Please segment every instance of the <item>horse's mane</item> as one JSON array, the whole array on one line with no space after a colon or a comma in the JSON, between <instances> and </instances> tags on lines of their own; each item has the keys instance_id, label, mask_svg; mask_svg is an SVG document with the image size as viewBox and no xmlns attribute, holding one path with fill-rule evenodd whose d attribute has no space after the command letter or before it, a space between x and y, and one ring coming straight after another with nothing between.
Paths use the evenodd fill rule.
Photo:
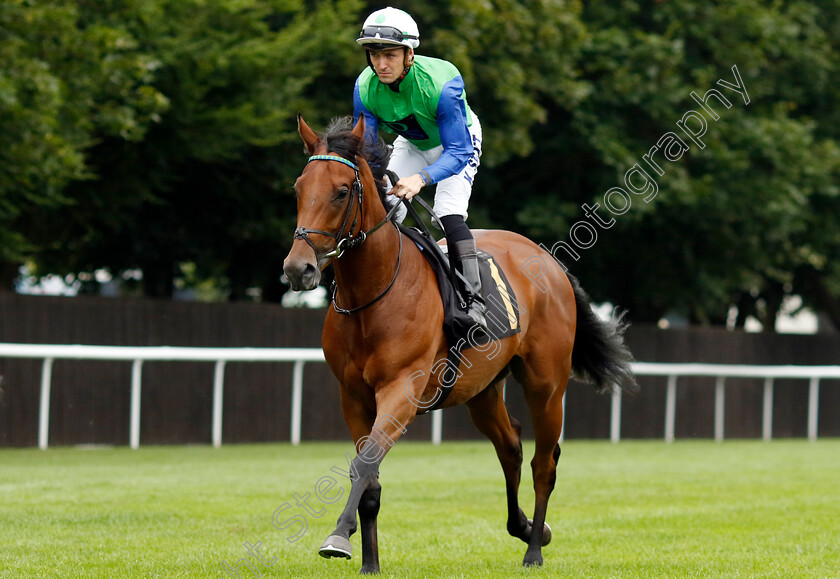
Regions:
<instances>
[{"instance_id":1,"label":"horse's mane","mask_svg":"<svg viewBox=\"0 0 840 579\"><path fill-rule=\"evenodd\" d=\"M352 133L353 124L351 116L333 118L322 138L326 142L327 151L335 153L349 160L354 162L358 156L362 156L367 162L375 180L380 197L384 205L385 187L385 173L391 153L390 149L381 137L377 137L376 143L366 145L365 141Z\"/></svg>"}]
</instances>

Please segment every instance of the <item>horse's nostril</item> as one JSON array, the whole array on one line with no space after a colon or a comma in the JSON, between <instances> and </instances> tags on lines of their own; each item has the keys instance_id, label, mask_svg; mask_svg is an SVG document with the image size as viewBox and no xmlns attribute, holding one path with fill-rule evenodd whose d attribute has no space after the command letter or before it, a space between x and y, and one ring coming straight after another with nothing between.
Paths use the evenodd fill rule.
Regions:
<instances>
[{"instance_id":1,"label":"horse's nostril","mask_svg":"<svg viewBox=\"0 0 840 579\"><path fill-rule=\"evenodd\" d=\"M313 289L320 281L319 271L315 265L305 260L293 260L287 259L284 265L284 272L291 285L292 289L297 291Z\"/></svg>"},{"instance_id":2,"label":"horse's nostril","mask_svg":"<svg viewBox=\"0 0 840 579\"><path fill-rule=\"evenodd\" d=\"M288 259L284 266L284 272L293 290L300 291L304 291L314 289L320 281L320 272L316 266L310 262L302 260L297 260L289 261Z\"/></svg>"}]
</instances>

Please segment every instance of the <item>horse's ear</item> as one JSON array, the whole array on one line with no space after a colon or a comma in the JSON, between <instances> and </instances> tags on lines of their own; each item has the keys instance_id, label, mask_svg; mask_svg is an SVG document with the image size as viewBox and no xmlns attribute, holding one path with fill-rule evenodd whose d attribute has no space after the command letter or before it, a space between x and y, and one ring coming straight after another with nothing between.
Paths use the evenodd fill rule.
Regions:
<instances>
[{"instance_id":1,"label":"horse's ear","mask_svg":"<svg viewBox=\"0 0 840 579\"><path fill-rule=\"evenodd\" d=\"M364 137L365 127L364 115L360 115L358 120L352 131L354 135L361 139Z\"/></svg>"},{"instance_id":2,"label":"horse's ear","mask_svg":"<svg viewBox=\"0 0 840 579\"><path fill-rule=\"evenodd\" d=\"M316 148L320 140L316 134L304 120L301 114L298 114L298 131L306 147L310 154L314 154Z\"/></svg>"}]
</instances>

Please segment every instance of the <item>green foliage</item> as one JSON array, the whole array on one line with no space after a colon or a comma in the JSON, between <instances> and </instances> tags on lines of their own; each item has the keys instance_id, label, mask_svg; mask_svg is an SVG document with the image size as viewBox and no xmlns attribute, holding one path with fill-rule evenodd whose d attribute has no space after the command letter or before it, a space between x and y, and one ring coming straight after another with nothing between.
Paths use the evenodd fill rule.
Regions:
<instances>
[{"instance_id":1,"label":"green foliage","mask_svg":"<svg viewBox=\"0 0 840 579\"><path fill-rule=\"evenodd\" d=\"M170 296L181 262L195 262L199 277L216 278L235 295L254 283L276 284L284 244L292 225L286 193L299 158L290 155L299 150L294 121L297 112L316 105L328 110L318 87L338 59L349 57L353 48L343 40L352 35L358 5L352 0L321 2L311 11L298 2L232 1L218 2L157 0L150 2L79 3L74 25L115 47L116 55L96 55L92 60L101 64L108 84L77 72L69 76L92 87L87 122L75 124L89 140L75 151L84 155L84 169L93 177L64 187L65 202L51 211L47 207L34 219L20 219L17 226L37 248L39 266L46 271L79 271L107 267L114 271L142 268L146 295ZM142 100L128 100L125 87L113 84L122 76L133 82L128 85ZM149 102L158 105L153 114L146 114Z\"/></svg>"},{"instance_id":2,"label":"green foliage","mask_svg":"<svg viewBox=\"0 0 840 579\"><path fill-rule=\"evenodd\" d=\"M521 1L499 0L461 0L444 4L446 12L434 14L424 26L431 31L429 42L421 45L422 49L449 59L459 67L468 88L468 100L481 117L485 143L484 162L493 165L512 156L524 156L534 148L529 130L534 124L545 122L547 115L543 102L547 100L564 103L571 108L586 95L586 86L578 81L572 54L582 42L585 32L579 18L580 2L567 2L563 0L529 0Z\"/></svg>"},{"instance_id":3,"label":"green foliage","mask_svg":"<svg viewBox=\"0 0 840 579\"><path fill-rule=\"evenodd\" d=\"M772 329L783 295L798 292L824 309L835 299L820 301L795 272L825 267L839 242L836 224L824 224L826 206L834 204L840 167L835 136L826 126L836 95L837 58L831 28L838 3L786 2L765 3L745 0L734 2L655 2L591 3L581 16L590 34L580 54L581 80L590 84L589 96L568 114L558 109L549 123L566 142L545 131L546 146L537 148L526 170L541 172L522 182L522 170L510 163L493 172L503 192L513 189L523 208L501 224L533 231L548 246L567 237L566 219L551 232L543 232L540 208L549 207L559 188L541 187L534 194L533 182L562 182L561 198L604 206L603 194L614 186L624 186L624 173L642 158L665 132L674 131L686 138L674 125L687 111L701 108L690 97L691 90L701 96L715 87L733 104L729 109L711 100L721 119L709 122L703 151L694 144L680 161L666 164L664 176L656 177L660 193L648 204L635 197L633 208L600 234L597 246L582 253L580 260L566 259L598 299L608 299L629 308L634 320L654 322L670 309L680 311L699 323L724 323L730 304L740 304L742 314L762 311L764 324ZM750 103L715 83L719 79L734 83L731 67L736 65L750 96ZM585 218L580 210L567 218L571 222ZM825 269L810 278L825 281ZM818 199L823 210L814 211Z\"/></svg>"},{"instance_id":4,"label":"green foliage","mask_svg":"<svg viewBox=\"0 0 840 579\"><path fill-rule=\"evenodd\" d=\"M840 167L840 74L837 56L840 40L840 0L585 2L569 0L435 0L421 4L395 1L418 19L422 38L419 52L453 61L465 77L469 101L484 128L484 154L471 205L471 226L513 228L551 247L568 238L570 226L588 219L580 206L600 204L599 216L616 219L577 260L561 254L597 300L609 300L630 309L633 321L654 321L670 310L701 323L723 323L732 304L739 305L739 321L754 312L771 328L783 296L796 293L840 323L840 224L837 220ZM351 110L352 83L366 61L353 41L366 14L382 5L354 0L107 0L13 0L0 5L0 250L0 272L26 259L43 272L143 269L146 294L168 296L174 287L195 286L210 294L242 298L249 287L260 286L269 300L283 292L276 279L294 227L294 205L288 192L303 163L294 118L299 110L316 128ZM687 111L701 108L689 95L721 90L732 106L710 101L721 118L709 122L702 149L694 143L678 162L663 161L657 196L647 202L634 194L628 212L613 216L604 209L604 197L667 131L681 134L676 125ZM732 82L735 65L749 94L749 104L716 81Z\"/></svg>"},{"instance_id":5,"label":"green foliage","mask_svg":"<svg viewBox=\"0 0 840 579\"><path fill-rule=\"evenodd\" d=\"M0 166L0 261L19 260L23 252L38 247L14 222L33 219L35 213L60 207L67 203L64 189L69 183L91 177L83 151L92 144L95 131L139 140L147 127L166 106L166 99L147 85L154 65L150 60L131 53L131 40L115 30L77 26L78 10L74 3L59 0L50 2L5 2L0 8L0 59L4 63L0 73L0 148L4 154Z\"/></svg>"}]
</instances>

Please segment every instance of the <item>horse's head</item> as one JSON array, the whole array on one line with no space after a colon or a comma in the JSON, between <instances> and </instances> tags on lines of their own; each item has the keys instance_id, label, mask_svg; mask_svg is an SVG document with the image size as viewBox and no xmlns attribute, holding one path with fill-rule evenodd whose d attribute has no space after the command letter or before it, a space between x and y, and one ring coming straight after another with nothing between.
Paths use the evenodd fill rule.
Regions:
<instances>
[{"instance_id":1,"label":"horse's head","mask_svg":"<svg viewBox=\"0 0 840 579\"><path fill-rule=\"evenodd\" d=\"M319 284L322 270L344 250L363 240L366 214L364 192L369 192L369 196L375 196L377 190L369 167L361 154L365 123L362 116L353 129L339 132L337 138L322 141L300 116L298 122L299 133L311 157L295 185L297 201L297 226L294 244L284 263L284 272L293 290L312 290Z\"/></svg>"}]
</instances>

